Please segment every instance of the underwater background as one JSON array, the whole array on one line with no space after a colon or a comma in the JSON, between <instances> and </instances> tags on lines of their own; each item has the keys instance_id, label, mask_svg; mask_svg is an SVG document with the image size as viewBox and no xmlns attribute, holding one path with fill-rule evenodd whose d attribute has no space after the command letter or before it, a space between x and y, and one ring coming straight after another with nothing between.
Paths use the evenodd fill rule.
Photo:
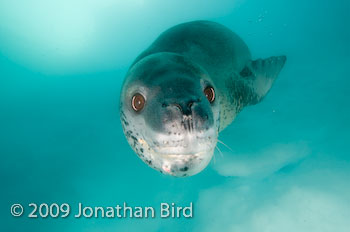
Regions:
<instances>
[{"instance_id":1,"label":"underwater background","mask_svg":"<svg viewBox=\"0 0 350 232\"><path fill-rule=\"evenodd\" d=\"M350 2L346 0L325 1L283 0L226 0L220 1L198 0L187 1L135 0L51 0L0 0L0 231L9 231L222 231L346 232L350 227L350 151L349 147L350 91ZM221 132L218 138L229 146L217 144L222 153L217 151L210 165L202 172L192 177L178 178L163 175L147 166L134 153L124 137L119 118L119 96L122 82L130 63L163 31L177 24L198 19L215 21L226 26L238 34L248 46L254 59L286 54L287 62L270 92L260 104L245 108L228 128ZM158 209L161 202L175 203L183 207L193 202L194 218L109 219L105 218L77 219L71 216L67 218L27 218L30 202L41 203L67 203L74 205L79 202L92 206L113 206L125 202L131 206L152 206ZM25 206L25 216L14 218L9 209L15 202Z\"/></svg>"}]
</instances>

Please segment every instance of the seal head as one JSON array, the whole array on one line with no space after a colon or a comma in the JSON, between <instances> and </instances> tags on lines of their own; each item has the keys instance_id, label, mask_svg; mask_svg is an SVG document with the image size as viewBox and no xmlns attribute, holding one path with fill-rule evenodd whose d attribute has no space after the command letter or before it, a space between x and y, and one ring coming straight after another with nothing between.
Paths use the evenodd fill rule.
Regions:
<instances>
[{"instance_id":1,"label":"seal head","mask_svg":"<svg viewBox=\"0 0 350 232\"><path fill-rule=\"evenodd\" d=\"M175 176L188 176L196 174L205 168L212 158L217 141L219 128L219 106L214 84L204 69L182 56L174 53L162 52L150 55L136 62L129 71L123 85L120 102L121 112L121 118L123 129L129 143L133 149L143 161L153 168L167 174Z\"/></svg>"}]
</instances>

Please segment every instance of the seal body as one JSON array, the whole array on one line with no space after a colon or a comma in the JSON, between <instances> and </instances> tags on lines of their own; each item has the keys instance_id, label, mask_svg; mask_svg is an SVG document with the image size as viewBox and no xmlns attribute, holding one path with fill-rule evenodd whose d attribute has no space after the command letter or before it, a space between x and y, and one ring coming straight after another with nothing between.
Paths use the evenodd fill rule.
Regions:
<instances>
[{"instance_id":1,"label":"seal body","mask_svg":"<svg viewBox=\"0 0 350 232\"><path fill-rule=\"evenodd\" d=\"M187 176L196 174L205 168L211 159L216 145L219 132L228 126L245 106L252 105L260 102L270 89L286 60L285 56L272 57L265 59L252 60L248 47L236 34L222 25L207 21L196 21L178 25L162 33L151 46L138 56L131 66L123 83L120 100L120 112L123 129L130 145L143 161L152 167L162 172L175 176Z\"/></svg>"}]
</instances>

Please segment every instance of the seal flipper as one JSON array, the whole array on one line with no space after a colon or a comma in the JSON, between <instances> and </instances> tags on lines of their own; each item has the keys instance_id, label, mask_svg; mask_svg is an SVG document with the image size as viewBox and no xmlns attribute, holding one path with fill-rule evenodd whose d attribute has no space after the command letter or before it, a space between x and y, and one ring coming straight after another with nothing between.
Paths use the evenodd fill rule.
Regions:
<instances>
[{"instance_id":1,"label":"seal flipper","mask_svg":"<svg viewBox=\"0 0 350 232\"><path fill-rule=\"evenodd\" d=\"M279 56L275 57L271 57L266 59L259 59L249 62L243 69L240 73L241 77L246 80L247 86L250 90L249 92L252 96L249 97L250 101L245 103L248 105L253 105L259 103L269 91L271 87L284 65L286 60L286 56Z\"/></svg>"}]
</instances>

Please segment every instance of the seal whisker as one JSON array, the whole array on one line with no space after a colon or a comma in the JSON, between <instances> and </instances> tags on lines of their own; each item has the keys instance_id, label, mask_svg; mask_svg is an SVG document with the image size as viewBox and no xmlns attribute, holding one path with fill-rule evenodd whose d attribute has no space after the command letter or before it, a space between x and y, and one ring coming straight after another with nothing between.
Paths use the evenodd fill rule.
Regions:
<instances>
[{"instance_id":1,"label":"seal whisker","mask_svg":"<svg viewBox=\"0 0 350 232\"><path fill-rule=\"evenodd\" d=\"M220 155L222 156L220 157L223 157L223 153L221 151L218 146L216 146L217 150L218 150Z\"/></svg>"},{"instance_id":2,"label":"seal whisker","mask_svg":"<svg viewBox=\"0 0 350 232\"><path fill-rule=\"evenodd\" d=\"M190 120L191 126L191 130L194 131L194 127L193 118L191 116Z\"/></svg>"},{"instance_id":3,"label":"seal whisker","mask_svg":"<svg viewBox=\"0 0 350 232\"><path fill-rule=\"evenodd\" d=\"M191 116L184 115L182 120L182 124L185 130L189 132L190 133L192 133L194 131L193 126L193 121Z\"/></svg>"},{"instance_id":4,"label":"seal whisker","mask_svg":"<svg viewBox=\"0 0 350 232\"><path fill-rule=\"evenodd\" d=\"M216 161L215 153L214 151L213 158L213 162L215 165ZM217 147L216 146L216 148L217 148Z\"/></svg>"},{"instance_id":5,"label":"seal whisker","mask_svg":"<svg viewBox=\"0 0 350 232\"><path fill-rule=\"evenodd\" d=\"M233 152L233 150L226 144L220 140L218 139L217 141L223 145L231 151Z\"/></svg>"},{"instance_id":6,"label":"seal whisker","mask_svg":"<svg viewBox=\"0 0 350 232\"><path fill-rule=\"evenodd\" d=\"M181 125L182 123L182 126L186 132L187 128L186 122L183 118Z\"/></svg>"}]
</instances>

